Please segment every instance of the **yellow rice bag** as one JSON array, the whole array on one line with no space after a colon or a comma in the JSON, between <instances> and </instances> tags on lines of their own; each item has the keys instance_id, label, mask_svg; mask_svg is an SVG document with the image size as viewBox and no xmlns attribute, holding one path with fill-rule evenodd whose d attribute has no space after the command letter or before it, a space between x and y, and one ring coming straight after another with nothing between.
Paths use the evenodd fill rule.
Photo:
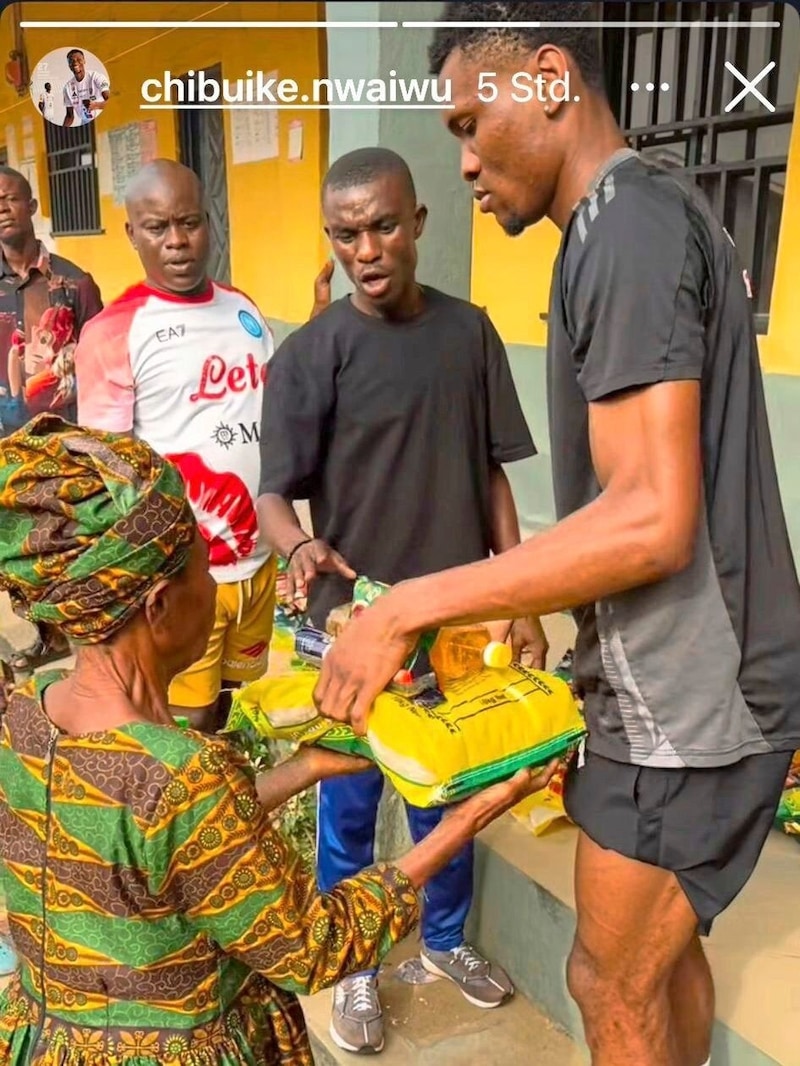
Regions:
<instances>
[{"instance_id":1,"label":"yellow rice bag","mask_svg":"<svg viewBox=\"0 0 800 1066\"><path fill-rule=\"evenodd\" d=\"M550 674L514 664L503 670L486 670L445 687L445 702L431 708L423 702L388 691L379 695L369 715L366 739L356 737L350 728L318 717L311 698L319 673L311 670L264 678L237 691L227 727L231 731L248 726L265 736L303 744L316 743L372 758L408 802L419 808L454 803L493 783L507 778L521 768L540 766L566 753L585 732L582 716L566 682Z\"/></svg>"},{"instance_id":2,"label":"yellow rice bag","mask_svg":"<svg viewBox=\"0 0 800 1066\"><path fill-rule=\"evenodd\" d=\"M565 771L560 769L553 777L546 788L526 798L512 810L511 814L537 837L542 835L557 823L570 823L564 806L563 795Z\"/></svg>"}]
</instances>

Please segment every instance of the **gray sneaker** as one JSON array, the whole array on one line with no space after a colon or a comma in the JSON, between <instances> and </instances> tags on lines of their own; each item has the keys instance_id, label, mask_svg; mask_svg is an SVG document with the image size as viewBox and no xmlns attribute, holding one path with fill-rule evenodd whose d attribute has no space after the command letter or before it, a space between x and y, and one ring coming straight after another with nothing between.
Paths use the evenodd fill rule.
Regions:
<instances>
[{"instance_id":1,"label":"gray sneaker","mask_svg":"<svg viewBox=\"0 0 800 1066\"><path fill-rule=\"evenodd\" d=\"M338 1047L346 1051L358 1054L379 1054L383 1049L385 1044L383 1019L378 993L376 977L368 974L348 977L335 986L330 1032L331 1037Z\"/></svg>"},{"instance_id":2,"label":"gray sneaker","mask_svg":"<svg viewBox=\"0 0 800 1066\"><path fill-rule=\"evenodd\" d=\"M497 965L485 958L469 944L465 943L451 951L433 951L423 947L420 955L423 967L429 972L449 980L457 985L466 999L474 1005L483 1008L496 1008L514 995L514 988L507 974Z\"/></svg>"}]
</instances>

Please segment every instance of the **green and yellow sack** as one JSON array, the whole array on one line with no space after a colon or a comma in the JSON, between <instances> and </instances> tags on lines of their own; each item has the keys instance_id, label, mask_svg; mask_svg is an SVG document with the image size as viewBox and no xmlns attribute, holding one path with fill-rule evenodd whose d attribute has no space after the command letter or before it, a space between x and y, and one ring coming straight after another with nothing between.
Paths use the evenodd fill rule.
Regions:
<instances>
[{"instance_id":1,"label":"green and yellow sack","mask_svg":"<svg viewBox=\"0 0 800 1066\"><path fill-rule=\"evenodd\" d=\"M265 737L301 744L315 744L371 758L411 805L424 808L458 802L477 791L509 777L522 768L544 766L553 758L564 756L586 732L582 716L568 684L552 674L515 664L507 668L486 670L445 687L445 702L430 708L422 698L412 699L389 691L379 695L369 715L366 738L357 737L350 728L318 716L311 699L319 674L311 670L264 678L236 691L227 727L229 732L248 728Z\"/></svg>"}]
</instances>

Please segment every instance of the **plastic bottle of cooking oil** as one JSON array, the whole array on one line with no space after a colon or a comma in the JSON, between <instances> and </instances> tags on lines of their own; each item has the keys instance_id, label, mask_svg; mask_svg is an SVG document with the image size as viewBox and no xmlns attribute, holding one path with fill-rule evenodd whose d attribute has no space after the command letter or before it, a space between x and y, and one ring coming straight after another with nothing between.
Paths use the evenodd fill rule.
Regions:
<instances>
[{"instance_id":1,"label":"plastic bottle of cooking oil","mask_svg":"<svg viewBox=\"0 0 800 1066\"><path fill-rule=\"evenodd\" d=\"M507 644L492 640L489 630L483 625L441 628L430 654L430 660L440 686L459 680L488 668L502 669L510 665L512 658L512 648Z\"/></svg>"}]
</instances>

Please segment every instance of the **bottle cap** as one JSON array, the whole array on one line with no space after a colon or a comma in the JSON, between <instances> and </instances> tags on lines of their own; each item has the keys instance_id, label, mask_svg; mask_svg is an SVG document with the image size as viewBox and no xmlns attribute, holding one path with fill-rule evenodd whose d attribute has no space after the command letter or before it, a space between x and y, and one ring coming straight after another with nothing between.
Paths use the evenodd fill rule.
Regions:
<instances>
[{"instance_id":1,"label":"bottle cap","mask_svg":"<svg viewBox=\"0 0 800 1066\"><path fill-rule=\"evenodd\" d=\"M483 650L483 663L488 667L502 669L507 667L512 663L513 653L511 648L508 644L497 641L490 641Z\"/></svg>"}]
</instances>

